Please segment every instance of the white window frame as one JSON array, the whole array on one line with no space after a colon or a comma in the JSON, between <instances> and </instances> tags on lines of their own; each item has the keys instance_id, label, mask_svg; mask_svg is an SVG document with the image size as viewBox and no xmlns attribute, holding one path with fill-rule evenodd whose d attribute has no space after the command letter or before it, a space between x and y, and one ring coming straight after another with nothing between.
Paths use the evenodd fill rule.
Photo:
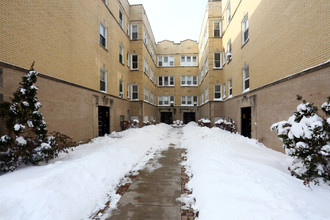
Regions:
<instances>
[{"instance_id":1,"label":"white window frame","mask_svg":"<svg viewBox=\"0 0 330 220\"><path fill-rule=\"evenodd\" d=\"M122 64L124 64L124 48L122 44L120 44L119 49L119 62Z\"/></svg>"},{"instance_id":2,"label":"white window frame","mask_svg":"<svg viewBox=\"0 0 330 220\"><path fill-rule=\"evenodd\" d=\"M100 90L101 92L105 92L106 94L107 90L107 77L108 79L107 74L107 70L102 67L100 69ZM102 81L104 84L104 90L102 90L102 83L101 85ZM102 74L104 74L104 80L102 80Z\"/></svg>"},{"instance_id":3,"label":"white window frame","mask_svg":"<svg viewBox=\"0 0 330 220\"><path fill-rule=\"evenodd\" d=\"M244 45L249 39L249 27L248 18L248 14L246 14L243 19L242 22L242 45ZM247 36L245 40L245 35L247 35Z\"/></svg>"},{"instance_id":4,"label":"white window frame","mask_svg":"<svg viewBox=\"0 0 330 220\"><path fill-rule=\"evenodd\" d=\"M198 76L181 76L181 86L198 86Z\"/></svg>"},{"instance_id":5,"label":"white window frame","mask_svg":"<svg viewBox=\"0 0 330 220\"><path fill-rule=\"evenodd\" d=\"M130 56L128 51L127 53L127 65L129 68L130 64Z\"/></svg>"},{"instance_id":6,"label":"white window frame","mask_svg":"<svg viewBox=\"0 0 330 220\"><path fill-rule=\"evenodd\" d=\"M231 40L230 38L227 44L227 53L226 57L227 59L227 63L229 63L231 61L232 57L232 47Z\"/></svg>"},{"instance_id":7,"label":"white window frame","mask_svg":"<svg viewBox=\"0 0 330 220\"><path fill-rule=\"evenodd\" d=\"M131 84L131 99L134 100L139 100L139 99L138 85L137 84L133 84L132 86ZM135 93L137 97L135 98L134 99L134 95ZM134 87L136 87L136 91L134 91Z\"/></svg>"},{"instance_id":8,"label":"white window frame","mask_svg":"<svg viewBox=\"0 0 330 220\"><path fill-rule=\"evenodd\" d=\"M149 102L149 91L147 87L145 85L144 90L144 101Z\"/></svg>"},{"instance_id":9,"label":"white window frame","mask_svg":"<svg viewBox=\"0 0 330 220\"><path fill-rule=\"evenodd\" d=\"M148 62L146 58L144 58L144 72L148 77L149 75L149 66Z\"/></svg>"},{"instance_id":10,"label":"white window frame","mask_svg":"<svg viewBox=\"0 0 330 220\"><path fill-rule=\"evenodd\" d=\"M232 78L231 78L229 79L228 80L228 98L232 97Z\"/></svg>"},{"instance_id":11,"label":"white window frame","mask_svg":"<svg viewBox=\"0 0 330 220\"><path fill-rule=\"evenodd\" d=\"M226 8L226 20L228 26L231 20L231 8L230 1L228 1L228 4Z\"/></svg>"},{"instance_id":12,"label":"white window frame","mask_svg":"<svg viewBox=\"0 0 330 220\"><path fill-rule=\"evenodd\" d=\"M222 36L221 29L221 20L216 20L214 21L213 22L213 37L221 37ZM217 23L219 27L219 29L215 29L216 25ZM219 31L219 33L217 36L216 33L214 32Z\"/></svg>"},{"instance_id":13,"label":"white window frame","mask_svg":"<svg viewBox=\"0 0 330 220\"><path fill-rule=\"evenodd\" d=\"M122 11L123 10L119 10L119 23L122 29L124 29L124 15Z\"/></svg>"},{"instance_id":14,"label":"white window frame","mask_svg":"<svg viewBox=\"0 0 330 220\"><path fill-rule=\"evenodd\" d=\"M213 69L221 69L222 67L222 52L214 52L213 59L214 63L213 61ZM216 54L220 55L219 56L219 60L216 60ZM219 64L219 66L217 66L217 61Z\"/></svg>"},{"instance_id":15,"label":"white window frame","mask_svg":"<svg viewBox=\"0 0 330 220\"><path fill-rule=\"evenodd\" d=\"M181 96L181 106L197 106L198 104L198 96Z\"/></svg>"},{"instance_id":16,"label":"white window frame","mask_svg":"<svg viewBox=\"0 0 330 220\"><path fill-rule=\"evenodd\" d=\"M249 72L249 65L247 65L243 67L243 92L249 91L250 87L250 83L249 76L250 75ZM248 87L246 89L246 82L248 83ZM248 76L248 77L246 76L247 74Z\"/></svg>"},{"instance_id":17,"label":"white window frame","mask_svg":"<svg viewBox=\"0 0 330 220\"><path fill-rule=\"evenodd\" d=\"M214 84L214 100L222 100L222 84ZM219 98L216 98L217 94L219 95ZM219 89L218 91L216 87L219 87Z\"/></svg>"},{"instance_id":18,"label":"white window frame","mask_svg":"<svg viewBox=\"0 0 330 220\"><path fill-rule=\"evenodd\" d=\"M158 86L161 87L167 87L167 86L171 87L175 86L175 80L174 76L158 76ZM167 84L165 83L166 81L167 83ZM173 84L170 83L173 82Z\"/></svg>"},{"instance_id":19,"label":"white window frame","mask_svg":"<svg viewBox=\"0 0 330 220\"><path fill-rule=\"evenodd\" d=\"M101 46L107 49L107 26L102 22L100 22L100 40L99 42ZM104 46L101 41L101 37L104 38ZM103 32L102 30L101 28L103 28Z\"/></svg>"},{"instance_id":20,"label":"white window frame","mask_svg":"<svg viewBox=\"0 0 330 220\"><path fill-rule=\"evenodd\" d=\"M205 67L205 75L208 73L209 69L208 57L206 57L205 64L204 63Z\"/></svg>"},{"instance_id":21,"label":"white window frame","mask_svg":"<svg viewBox=\"0 0 330 220\"><path fill-rule=\"evenodd\" d=\"M174 56L159 56L158 59L158 67L174 67Z\"/></svg>"},{"instance_id":22,"label":"white window frame","mask_svg":"<svg viewBox=\"0 0 330 220\"><path fill-rule=\"evenodd\" d=\"M137 24L131 24L131 40L138 40L139 38L138 34L139 36L139 29L138 31L139 25ZM136 32L135 32L134 28L136 27ZM136 39L135 37L136 34Z\"/></svg>"},{"instance_id":23,"label":"white window frame","mask_svg":"<svg viewBox=\"0 0 330 220\"><path fill-rule=\"evenodd\" d=\"M170 106L171 104L172 102L174 106L175 101L175 97L173 96L158 96L158 106ZM164 103L167 102L167 104Z\"/></svg>"},{"instance_id":24,"label":"white window frame","mask_svg":"<svg viewBox=\"0 0 330 220\"><path fill-rule=\"evenodd\" d=\"M197 56L181 56L180 59L180 66L197 66ZM189 60L191 61L188 61Z\"/></svg>"},{"instance_id":25,"label":"white window frame","mask_svg":"<svg viewBox=\"0 0 330 220\"><path fill-rule=\"evenodd\" d=\"M205 102L208 102L209 100L209 91L207 86L205 89Z\"/></svg>"},{"instance_id":26,"label":"white window frame","mask_svg":"<svg viewBox=\"0 0 330 220\"><path fill-rule=\"evenodd\" d=\"M127 21L127 35L130 36L130 25Z\"/></svg>"},{"instance_id":27,"label":"white window frame","mask_svg":"<svg viewBox=\"0 0 330 220\"><path fill-rule=\"evenodd\" d=\"M121 78L119 81L119 96L122 98L124 98L124 82Z\"/></svg>"},{"instance_id":28,"label":"white window frame","mask_svg":"<svg viewBox=\"0 0 330 220\"><path fill-rule=\"evenodd\" d=\"M226 98L226 83L223 83L223 99Z\"/></svg>"},{"instance_id":29,"label":"white window frame","mask_svg":"<svg viewBox=\"0 0 330 220\"><path fill-rule=\"evenodd\" d=\"M152 68L150 68L150 78L152 82L154 82L154 78L155 76L154 72Z\"/></svg>"},{"instance_id":30,"label":"white window frame","mask_svg":"<svg viewBox=\"0 0 330 220\"><path fill-rule=\"evenodd\" d=\"M130 87L128 82L127 85L127 97L129 100L130 96L129 89Z\"/></svg>"},{"instance_id":31,"label":"white window frame","mask_svg":"<svg viewBox=\"0 0 330 220\"><path fill-rule=\"evenodd\" d=\"M146 29L144 32L144 42L146 46L147 49L148 47L148 35Z\"/></svg>"},{"instance_id":32,"label":"white window frame","mask_svg":"<svg viewBox=\"0 0 330 220\"><path fill-rule=\"evenodd\" d=\"M153 104L154 104L154 93L152 92L150 92L150 103Z\"/></svg>"},{"instance_id":33,"label":"white window frame","mask_svg":"<svg viewBox=\"0 0 330 220\"><path fill-rule=\"evenodd\" d=\"M138 54L131 54L131 70L138 70L139 68L139 58ZM137 66L135 69L134 66L135 62L133 62L133 57L136 56L137 58L137 60L136 64L137 62Z\"/></svg>"}]
</instances>

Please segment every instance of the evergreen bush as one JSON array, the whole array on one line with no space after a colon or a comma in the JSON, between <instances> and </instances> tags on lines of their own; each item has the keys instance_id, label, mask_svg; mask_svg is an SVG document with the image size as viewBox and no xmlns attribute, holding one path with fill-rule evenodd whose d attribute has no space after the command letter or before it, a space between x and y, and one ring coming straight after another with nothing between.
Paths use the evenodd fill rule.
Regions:
<instances>
[{"instance_id":1,"label":"evergreen bush","mask_svg":"<svg viewBox=\"0 0 330 220\"><path fill-rule=\"evenodd\" d=\"M33 63L30 70L30 71L22 77L19 88L14 93L11 102L5 102L0 105L0 115L6 122L8 134L0 137L0 172L12 171L22 164L37 164L42 161L48 162L51 159L55 158L63 150L59 148L59 145L56 141L55 137L47 137L47 126L44 120L43 114L39 110L42 106L37 97L36 96L38 88L35 84L37 80L38 73L33 70Z\"/></svg>"},{"instance_id":2,"label":"evergreen bush","mask_svg":"<svg viewBox=\"0 0 330 220\"><path fill-rule=\"evenodd\" d=\"M321 117L317 114L318 108L312 103L306 102L305 100L297 107L297 111L286 121L282 121L274 124L271 126L271 130L276 131L284 146L286 153L294 158L292 166L289 169L292 175L304 180L304 184L308 185L311 181L318 185L321 179L329 183L330 179L330 139L329 141L330 133L330 97L329 100L322 105L322 109L327 119ZM302 97L298 96L298 100L302 100Z\"/></svg>"}]
</instances>

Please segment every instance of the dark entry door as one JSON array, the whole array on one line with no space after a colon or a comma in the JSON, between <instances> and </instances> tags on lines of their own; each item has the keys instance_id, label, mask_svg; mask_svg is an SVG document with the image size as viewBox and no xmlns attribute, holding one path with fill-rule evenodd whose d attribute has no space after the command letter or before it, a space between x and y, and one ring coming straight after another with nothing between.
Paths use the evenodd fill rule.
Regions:
<instances>
[{"instance_id":1,"label":"dark entry door","mask_svg":"<svg viewBox=\"0 0 330 220\"><path fill-rule=\"evenodd\" d=\"M184 122L183 120L184 124L187 124L192 121L195 121L195 113L193 112L184 112L183 114Z\"/></svg>"},{"instance_id":2,"label":"dark entry door","mask_svg":"<svg viewBox=\"0 0 330 220\"><path fill-rule=\"evenodd\" d=\"M243 136L251 138L251 107L241 108L241 133Z\"/></svg>"},{"instance_id":3,"label":"dark entry door","mask_svg":"<svg viewBox=\"0 0 330 220\"><path fill-rule=\"evenodd\" d=\"M98 126L99 136L103 136L110 133L110 116L109 107L98 106Z\"/></svg>"},{"instance_id":4,"label":"dark entry door","mask_svg":"<svg viewBox=\"0 0 330 220\"><path fill-rule=\"evenodd\" d=\"M173 123L172 112L161 112L161 121L162 123L171 124Z\"/></svg>"}]
</instances>

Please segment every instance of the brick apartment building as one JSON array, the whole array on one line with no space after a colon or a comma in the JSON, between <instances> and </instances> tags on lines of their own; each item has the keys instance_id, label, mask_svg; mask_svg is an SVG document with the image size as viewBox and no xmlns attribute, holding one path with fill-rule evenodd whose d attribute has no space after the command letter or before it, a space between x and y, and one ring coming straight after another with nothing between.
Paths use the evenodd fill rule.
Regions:
<instances>
[{"instance_id":1,"label":"brick apartment building","mask_svg":"<svg viewBox=\"0 0 330 220\"><path fill-rule=\"evenodd\" d=\"M269 128L274 122L287 119L295 110L298 103L295 99L297 93L317 105L324 102L330 94L330 71L329 67L330 49L330 2L326 0L276 0L214 0L207 3L199 41L186 40L176 43L166 40L156 43L143 5L130 5L127 0L70 0L47 1L35 0L28 1L4 0L0 2L0 101L8 101L18 86L21 77L35 60L35 71L41 72L38 81L39 91L38 96L43 106L42 110L50 132L55 130L69 135L75 139L84 141L120 129L120 121L138 119L142 127L143 120L170 123L174 120L195 121L201 118L207 118L214 122L221 118L235 121L239 132L243 135L257 139L273 149L281 151L281 145L276 136Z\"/></svg>"}]
</instances>

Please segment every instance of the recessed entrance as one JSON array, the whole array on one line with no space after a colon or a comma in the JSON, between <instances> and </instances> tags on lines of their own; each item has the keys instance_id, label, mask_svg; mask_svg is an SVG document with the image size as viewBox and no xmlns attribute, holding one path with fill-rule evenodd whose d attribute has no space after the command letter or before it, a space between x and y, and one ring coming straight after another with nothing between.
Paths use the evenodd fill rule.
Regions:
<instances>
[{"instance_id":1,"label":"recessed entrance","mask_svg":"<svg viewBox=\"0 0 330 220\"><path fill-rule=\"evenodd\" d=\"M245 108L241 108L241 134L246 137L251 138L251 107L247 107Z\"/></svg>"},{"instance_id":2,"label":"recessed entrance","mask_svg":"<svg viewBox=\"0 0 330 220\"><path fill-rule=\"evenodd\" d=\"M172 124L173 122L172 112L161 112L161 122L164 123L168 124Z\"/></svg>"},{"instance_id":3,"label":"recessed entrance","mask_svg":"<svg viewBox=\"0 0 330 220\"><path fill-rule=\"evenodd\" d=\"M98 106L98 130L99 136L103 136L110 133L110 114L109 107Z\"/></svg>"},{"instance_id":4,"label":"recessed entrance","mask_svg":"<svg viewBox=\"0 0 330 220\"><path fill-rule=\"evenodd\" d=\"M183 115L183 122L184 124L188 124L189 122L194 121L194 122L196 121L195 118L195 113L193 112L184 112Z\"/></svg>"}]
</instances>

